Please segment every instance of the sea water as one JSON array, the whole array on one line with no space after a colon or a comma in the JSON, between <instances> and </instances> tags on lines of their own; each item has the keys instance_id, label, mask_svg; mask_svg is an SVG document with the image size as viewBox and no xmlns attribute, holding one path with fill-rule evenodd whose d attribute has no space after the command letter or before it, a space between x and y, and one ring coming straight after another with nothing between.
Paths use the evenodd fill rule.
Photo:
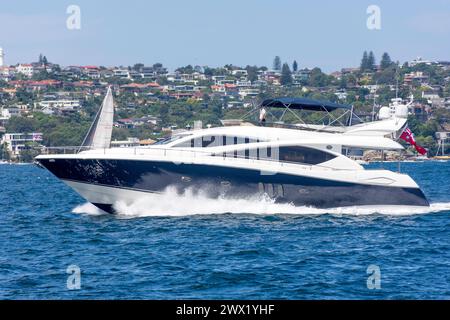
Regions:
<instances>
[{"instance_id":1,"label":"sea water","mask_svg":"<svg viewBox=\"0 0 450 320\"><path fill-rule=\"evenodd\" d=\"M132 204L115 203L118 215L106 214L84 200L48 172L33 165L0 165L0 299L337 299L450 299L450 162L402 163L401 170L411 175L421 187L431 203L431 208L343 208L319 209L274 203L268 198L253 198L241 200L211 199L188 190L180 196L170 189L156 199L150 196ZM397 170L397 163L372 164L367 167Z\"/></svg>"}]
</instances>

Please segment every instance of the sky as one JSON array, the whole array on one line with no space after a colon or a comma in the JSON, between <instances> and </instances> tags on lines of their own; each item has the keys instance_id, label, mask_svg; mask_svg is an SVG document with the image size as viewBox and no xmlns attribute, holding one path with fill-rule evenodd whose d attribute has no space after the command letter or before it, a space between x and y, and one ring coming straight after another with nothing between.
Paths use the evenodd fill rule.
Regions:
<instances>
[{"instance_id":1,"label":"sky","mask_svg":"<svg viewBox=\"0 0 450 320\"><path fill-rule=\"evenodd\" d=\"M63 65L81 65L126 66L141 63L149 65L160 61L171 70L188 64L215 67L227 64L240 65L264 65L270 68L276 55L289 64L295 59L301 67L319 67L328 73L346 67L358 66L364 50L374 51L378 63L383 52L388 52L394 61L409 61L419 56L429 60L450 60L450 0L407 1L363 0L347 0L343 1L321 0L306 1L300 0L132 0L125 1L45 0L34 1L15 0L0 0L0 45L5 53L5 62L10 65L35 61L42 52L49 61ZM71 15L66 9L71 5L77 5L80 9L80 29L67 29L67 21ZM380 8L380 29L371 30L367 26L367 21L371 14L366 11L371 4Z\"/></svg>"}]
</instances>

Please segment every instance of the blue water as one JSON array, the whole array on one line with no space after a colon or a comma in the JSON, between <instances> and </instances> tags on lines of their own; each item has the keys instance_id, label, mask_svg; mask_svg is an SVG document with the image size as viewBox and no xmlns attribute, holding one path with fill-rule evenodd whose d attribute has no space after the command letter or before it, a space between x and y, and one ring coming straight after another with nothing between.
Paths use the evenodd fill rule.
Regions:
<instances>
[{"instance_id":1,"label":"blue water","mask_svg":"<svg viewBox=\"0 0 450 320\"><path fill-rule=\"evenodd\" d=\"M144 299L178 299L182 298L229 299L450 299L450 162L402 163L402 171L409 173L421 186L431 202L438 203L432 211L409 215L404 212L361 214L357 209L354 213L331 210L332 214L318 214L313 210L303 209L294 214L267 214L255 203L259 214L249 214L248 205L243 207L244 213L181 215L178 210L174 216L139 215L139 210L128 216L103 215L93 212L82 213L85 201L46 171L30 165L0 165L0 299ZM69 265L77 265L81 270L81 290L68 290L66 284L68 275L65 271ZM381 289L367 289L368 265L378 265L381 271ZM183 203L185 213L196 213L195 199L191 199L194 209L189 207L190 201ZM396 169L396 164L384 164L387 168ZM163 208L161 202L147 205Z\"/></svg>"}]
</instances>

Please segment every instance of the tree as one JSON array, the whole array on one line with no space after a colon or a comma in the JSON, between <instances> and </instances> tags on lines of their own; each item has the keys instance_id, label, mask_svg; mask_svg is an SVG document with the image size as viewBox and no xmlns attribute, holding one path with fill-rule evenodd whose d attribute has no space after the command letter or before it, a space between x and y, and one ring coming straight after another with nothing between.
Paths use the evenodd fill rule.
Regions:
<instances>
[{"instance_id":1,"label":"tree","mask_svg":"<svg viewBox=\"0 0 450 320\"><path fill-rule=\"evenodd\" d=\"M181 73L184 74L192 74L194 71L194 67L193 69L192 65L188 65L184 67L180 67L176 69L176 71Z\"/></svg>"},{"instance_id":2,"label":"tree","mask_svg":"<svg viewBox=\"0 0 450 320\"><path fill-rule=\"evenodd\" d=\"M367 66L367 70L370 71L374 71L375 69L375 59L374 55L372 51L370 51L368 58Z\"/></svg>"},{"instance_id":3,"label":"tree","mask_svg":"<svg viewBox=\"0 0 450 320\"><path fill-rule=\"evenodd\" d=\"M342 89L346 89L347 87L347 77L343 75L342 75L339 81L339 88Z\"/></svg>"},{"instance_id":4,"label":"tree","mask_svg":"<svg viewBox=\"0 0 450 320\"><path fill-rule=\"evenodd\" d=\"M42 64L45 66L47 66L48 62L47 58L45 57L47 56L43 56L42 60Z\"/></svg>"},{"instance_id":5,"label":"tree","mask_svg":"<svg viewBox=\"0 0 450 320\"><path fill-rule=\"evenodd\" d=\"M40 53L38 61L40 65L41 64L43 63L43 55L41 54Z\"/></svg>"},{"instance_id":6,"label":"tree","mask_svg":"<svg viewBox=\"0 0 450 320\"><path fill-rule=\"evenodd\" d=\"M281 85L287 85L291 84L293 80L292 78L292 74L288 64L286 63L284 63L282 67L281 77L280 81Z\"/></svg>"},{"instance_id":7,"label":"tree","mask_svg":"<svg viewBox=\"0 0 450 320\"><path fill-rule=\"evenodd\" d=\"M249 64L246 68L247 73L247 77L248 81L254 82L254 81L258 80L258 67L256 66L249 66Z\"/></svg>"},{"instance_id":8,"label":"tree","mask_svg":"<svg viewBox=\"0 0 450 320\"><path fill-rule=\"evenodd\" d=\"M277 56L274 58L273 65L273 70L275 70L280 71L281 69L281 60L279 56Z\"/></svg>"},{"instance_id":9,"label":"tree","mask_svg":"<svg viewBox=\"0 0 450 320\"><path fill-rule=\"evenodd\" d=\"M0 159L3 160L10 160L10 155L8 151L7 144L5 141L3 144L0 144Z\"/></svg>"},{"instance_id":10,"label":"tree","mask_svg":"<svg viewBox=\"0 0 450 320\"><path fill-rule=\"evenodd\" d=\"M384 53L383 54L380 62L380 66L381 70L385 70L386 69L392 65L392 61L388 53L386 52Z\"/></svg>"},{"instance_id":11,"label":"tree","mask_svg":"<svg viewBox=\"0 0 450 320\"><path fill-rule=\"evenodd\" d=\"M448 83L445 85L444 92L444 96L446 97L450 97L450 83Z\"/></svg>"},{"instance_id":12,"label":"tree","mask_svg":"<svg viewBox=\"0 0 450 320\"><path fill-rule=\"evenodd\" d=\"M294 73L297 72L298 68L298 65L296 60L293 61L292 69Z\"/></svg>"},{"instance_id":13,"label":"tree","mask_svg":"<svg viewBox=\"0 0 450 320\"><path fill-rule=\"evenodd\" d=\"M133 70L139 72L144 66L144 64L142 63L136 63L132 68Z\"/></svg>"},{"instance_id":14,"label":"tree","mask_svg":"<svg viewBox=\"0 0 450 320\"><path fill-rule=\"evenodd\" d=\"M312 69L308 81L310 86L317 87L323 87L328 85L329 83L329 77L321 71L321 69L316 67Z\"/></svg>"},{"instance_id":15,"label":"tree","mask_svg":"<svg viewBox=\"0 0 450 320\"><path fill-rule=\"evenodd\" d=\"M367 51L364 51L360 66L360 71L363 72L366 70L367 70L368 64L368 56Z\"/></svg>"},{"instance_id":16,"label":"tree","mask_svg":"<svg viewBox=\"0 0 450 320\"><path fill-rule=\"evenodd\" d=\"M29 118L14 116L16 117L11 117L11 119L7 122L6 127L7 132L27 133L34 132L36 128L37 127L36 122L33 118Z\"/></svg>"}]
</instances>

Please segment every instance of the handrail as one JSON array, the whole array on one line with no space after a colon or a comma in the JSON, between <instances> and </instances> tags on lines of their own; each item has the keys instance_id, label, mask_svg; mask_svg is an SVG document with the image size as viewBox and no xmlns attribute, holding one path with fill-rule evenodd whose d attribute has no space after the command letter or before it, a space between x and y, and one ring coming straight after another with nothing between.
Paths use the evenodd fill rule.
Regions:
<instances>
[{"instance_id":1,"label":"handrail","mask_svg":"<svg viewBox=\"0 0 450 320\"><path fill-rule=\"evenodd\" d=\"M349 169L333 168L318 164L314 165L305 163L299 163L287 161L279 161L279 159L271 158L256 158L239 154L245 149L239 150L237 155L223 157L223 151L212 151L201 150L194 148L165 148L153 146L152 147L145 146L141 147L111 148L98 149L99 153L106 155L111 153L111 151L120 149L127 150L133 155L136 156L142 155L143 156L147 155L151 156L152 154L156 156L160 155L166 157L171 156L175 157L180 156L180 162L184 162L188 159L183 159L183 155L189 154L194 159L202 156L214 158L221 158L228 161L234 161L234 159L245 160L250 163L261 163L261 161L273 163L278 163L281 167L290 166L300 166L306 169L312 170L315 167L332 171L349 171ZM45 149L56 150L63 150L63 154L67 154L64 150L78 150L80 147L67 146L69 147L48 147ZM160 151L160 153L156 153L153 151ZM91 149L86 147L84 148L89 150ZM230 150L225 151L230 153ZM78 154L75 152L71 154Z\"/></svg>"}]
</instances>

